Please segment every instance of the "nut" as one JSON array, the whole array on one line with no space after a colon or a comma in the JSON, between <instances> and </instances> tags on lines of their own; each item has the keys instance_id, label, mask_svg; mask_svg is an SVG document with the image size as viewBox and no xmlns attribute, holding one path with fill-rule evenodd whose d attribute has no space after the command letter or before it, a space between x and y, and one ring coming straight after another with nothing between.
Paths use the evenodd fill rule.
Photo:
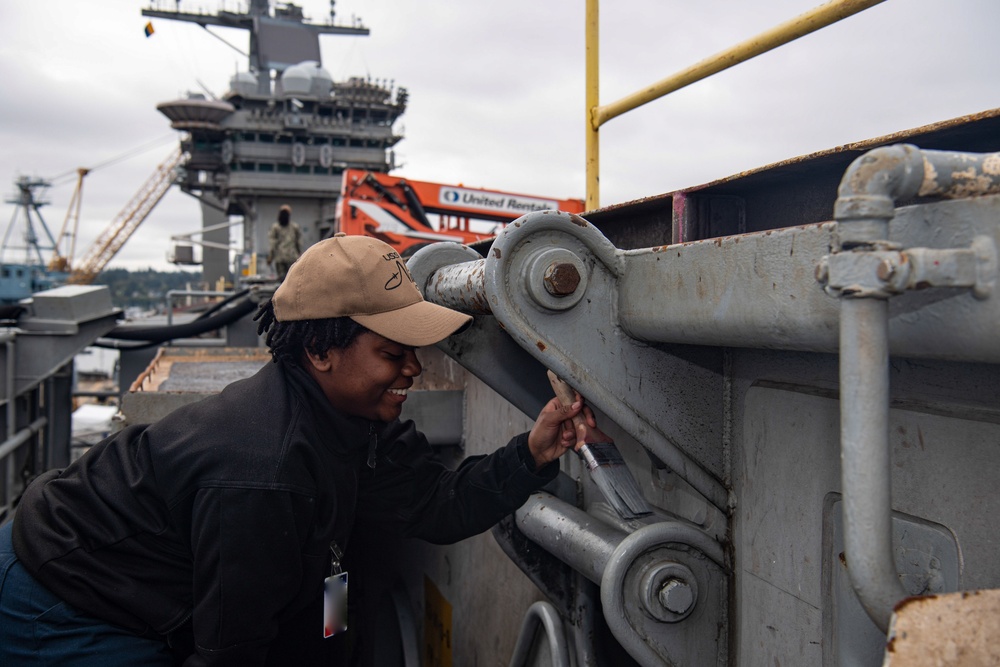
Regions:
<instances>
[{"instance_id":1,"label":"nut","mask_svg":"<svg viewBox=\"0 0 1000 667\"><path fill-rule=\"evenodd\" d=\"M574 293L579 285L581 278L578 269L573 263L565 262L554 262L546 268L544 275L545 286L548 293L554 296L567 296Z\"/></svg>"}]
</instances>

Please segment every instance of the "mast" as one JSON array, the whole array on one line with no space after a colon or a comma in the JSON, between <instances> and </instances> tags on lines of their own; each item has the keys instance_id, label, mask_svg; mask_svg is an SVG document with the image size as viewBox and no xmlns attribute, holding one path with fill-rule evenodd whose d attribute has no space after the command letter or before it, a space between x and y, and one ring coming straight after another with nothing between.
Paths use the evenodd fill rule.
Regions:
<instances>
[{"instance_id":1,"label":"mast","mask_svg":"<svg viewBox=\"0 0 1000 667\"><path fill-rule=\"evenodd\" d=\"M371 32L356 18L354 26L337 25L332 22L334 17L334 0L331 0L330 22L324 23L306 22L301 6L290 3L276 4L275 13L270 13L270 0L250 0L249 12L243 13L220 10L214 14L184 12L179 9L180 1L176 2L178 9L171 11L152 7L142 10L142 16L194 23L207 30L209 25L244 30L250 32L248 60L249 70L257 75L258 93L265 95L270 92L271 70L279 73L296 64L309 60L322 64L319 45L319 35L327 34L366 36Z\"/></svg>"}]
</instances>

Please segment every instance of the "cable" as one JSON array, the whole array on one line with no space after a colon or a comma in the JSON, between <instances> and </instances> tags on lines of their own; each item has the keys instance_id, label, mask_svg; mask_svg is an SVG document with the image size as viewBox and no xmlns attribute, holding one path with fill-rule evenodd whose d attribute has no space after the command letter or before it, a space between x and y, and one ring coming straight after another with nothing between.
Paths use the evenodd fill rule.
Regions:
<instances>
[{"instance_id":1,"label":"cable","mask_svg":"<svg viewBox=\"0 0 1000 667\"><path fill-rule=\"evenodd\" d=\"M214 313L224 308L229 304L241 297L249 293L249 287L233 294L218 302L195 318L195 321L199 321L208 317Z\"/></svg>"},{"instance_id":2,"label":"cable","mask_svg":"<svg viewBox=\"0 0 1000 667\"><path fill-rule=\"evenodd\" d=\"M165 143L169 140L173 141L177 136L173 133L162 136L138 147L129 150L123 153L108 159L86 170L91 173L96 170L130 158L157 147ZM78 169L74 169L45 180L51 185L56 185L60 181L70 177L76 177L78 173Z\"/></svg>"},{"instance_id":3,"label":"cable","mask_svg":"<svg viewBox=\"0 0 1000 667\"><path fill-rule=\"evenodd\" d=\"M144 326L140 327L118 326L103 337L116 340L133 341L150 344L157 344L167 342L179 338L192 337L210 331L215 330L234 322L255 311L258 306L248 295L243 297L242 301L235 302L230 309L217 313L213 316L178 325L164 326Z\"/></svg>"}]
</instances>

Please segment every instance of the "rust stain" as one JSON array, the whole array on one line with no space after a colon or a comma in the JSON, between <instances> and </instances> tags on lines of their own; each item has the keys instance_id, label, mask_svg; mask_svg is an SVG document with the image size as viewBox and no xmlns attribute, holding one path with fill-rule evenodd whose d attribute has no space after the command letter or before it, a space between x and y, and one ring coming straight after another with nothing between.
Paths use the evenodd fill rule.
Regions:
<instances>
[{"instance_id":1,"label":"rust stain","mask_svg":"<svg viewBox=\"0 0 1000 667\"><path fill-rule=\"evenodd\" d=\"M536 344L539 350L544 352L546 349L546 345L541 341L537 341Z\"/></svg>"},{"instance_id":2,"label":"rust stain","mask_svg":"<svg viewBox=\"0 0 1000 667\"><path fill-rule=\"evenodd\" d=\"M577 214L571 213L569 216L572 223L585 228L590 224L583 218Z\"/></svg>"},{"instance_id":3,"label":"rust stain","mask_svg":"<svg viewBox=\"0 0 1000 667\"><path fill-rule=\"evenodd\" d=\"M500 249L498 248L493 248L493 251L495 258L500 259L502 254Z\"/></svg>"},{"instance_id":4,"label":"rust stain","mask_svg":"<svg viewBox=\"0 0 1000 667\"><path fill-rule=\"evenodd\" d=\"M894 606L894 612L898 613L908 606L921 603L923 601L932 600L938 597L935 595L928 595L924 596L913 596L904 598Z\"/></svg>"}]
</instances>

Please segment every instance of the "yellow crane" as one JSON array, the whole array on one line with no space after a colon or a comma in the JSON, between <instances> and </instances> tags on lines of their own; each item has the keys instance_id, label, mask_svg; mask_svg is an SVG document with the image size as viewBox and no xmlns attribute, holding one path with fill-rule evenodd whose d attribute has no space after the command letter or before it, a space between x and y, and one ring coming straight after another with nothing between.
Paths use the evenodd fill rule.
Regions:
<instances>
[{"instance_id":1,"label":"yellow crane","mask_svg":"<svg viewBox=\"0 0 1000 667\"><path fill-rule=\"evenodd\" d=\"M58 272L70 272L72 259L75 253L76 240L82 197L84 178L91 170L86 168L77 168L77 182L68 207L61 229L56 237L57 241L53 250L53 255L48 264L48 270ZM66 255L62 255L59 250L59 245L67 236L70 240L70 247ZM73 223L71 232L67 232L71 219Z\"/></svg>"},{"instance_id":2,"label":"yellow crane","mask_svg":"<svg viewBox=\"0 0 1000 667\"><path fill-rule=\"evenodd\" d=\"M81 168L77 170L78 180L59 239L63 238L72 219L73 227L71 248L67 255L61 255L56 248L49 266L51 270L69 271L68 284L90 284L131 236L165 194L174 181L174 170L180 162L183 154L178 147L159 165L150 177L89 248L87 253L79 263L74 266L72 259L75 248L76 230L79 220L79 212L82 199L83 180L89 170Z\"/></svg>"}]
</instances>

